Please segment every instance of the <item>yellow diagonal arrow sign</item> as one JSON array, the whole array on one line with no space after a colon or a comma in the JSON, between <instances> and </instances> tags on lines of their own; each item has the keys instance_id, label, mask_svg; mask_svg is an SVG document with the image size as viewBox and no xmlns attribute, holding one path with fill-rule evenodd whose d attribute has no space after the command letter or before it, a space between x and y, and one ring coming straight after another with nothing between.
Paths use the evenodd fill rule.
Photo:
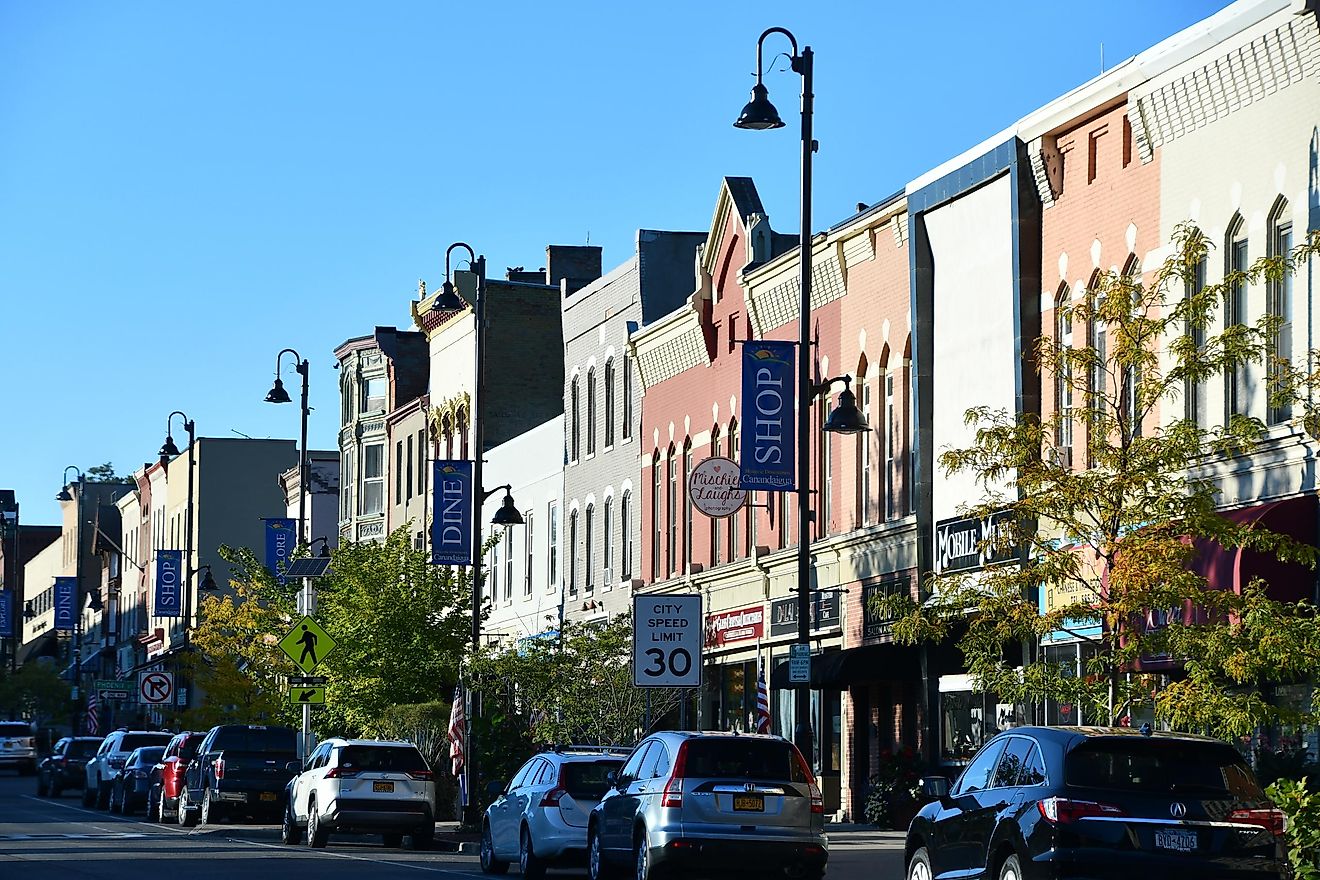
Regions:
<instances>
[{"instance_id":1,"label":"yellow diagonal arrow sign","mask_svg":"<svg viewBox=\"0 0 1320 880\"><path fill-rule=\"evenodd\" d=\"M326 690L324 686L302 687L293 686L290 691L290 703L297 705L324 705L326 701Z\"/></svg>"}]
</instances>

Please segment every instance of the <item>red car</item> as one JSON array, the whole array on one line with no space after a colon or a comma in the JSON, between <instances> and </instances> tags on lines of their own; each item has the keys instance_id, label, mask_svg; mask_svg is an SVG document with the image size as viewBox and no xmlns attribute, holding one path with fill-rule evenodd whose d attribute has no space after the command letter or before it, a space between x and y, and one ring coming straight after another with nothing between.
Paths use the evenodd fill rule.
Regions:
<instances>
[{"instance_id":1,"label":"red car","mask_svg":"<svg viewBox=\"0 0 1320 880\"><path fill-rule=\"evenodd\" d=\"M175 735L169 742L160 761L152 770L152 778L147 800L147 822L162 822L177 817L179 797L188 765L193 759L206 734L202 732L186 732Z\"/></svg>"}]
</instances>

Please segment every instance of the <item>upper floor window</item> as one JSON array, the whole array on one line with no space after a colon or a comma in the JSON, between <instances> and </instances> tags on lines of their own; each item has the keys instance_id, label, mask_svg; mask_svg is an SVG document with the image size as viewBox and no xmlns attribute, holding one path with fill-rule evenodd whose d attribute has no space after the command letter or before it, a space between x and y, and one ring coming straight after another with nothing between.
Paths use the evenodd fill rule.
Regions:
<instances>
[{"instance_id":1,"label":"upper floor window","mask_svg":"<svg viewBox=\"0 0 1320 880\"><path fill-rule=\"evenodd\" d=\"M531 509L524 513L524 534L525 538L524 557L525 564L523 597L531 596L533 589L534 542L534 513Z\"/></svg>"},{"instance_id":2,"label":"upper floor window","mask_svg":"<svg viewBox=\"0 0 1320 880\"><path fill-rule=\"evenodd\" d=\"M559 508L557 502L550 502L548 509L548 518L549 530L547 538L547 567L548 589L554 591L558 586L558 555Z\"/></svg>"},{"instance_id":3,"label":"upper floor window","mask_svg":"<svg viewBox=\"0 0 1320 880\"><path fill-rule=\"evenodd\" d=\"M585 519L585 591L590 592L594 590L596 578L595 565L595 548L594 544L595 530L595 515L594 504L588 504L586 508Z\"/></svg>"},{"instance_id":4,"label":"upper floor window","mask_svg":"<svg viewBox=\"0 0 1320 880\"><path fill-rule=\"evenodd\" d=\"M622 365L623 380L622 397L622 439L629 439L632 435L633 426L632 421L633 417L632 404L632 378L631 359L625 354Z\"/></svg>"},{"instance_id":5,"label":"upper floor window","mask_svg":"<svg viewBox=\"0 0 1320 880\"><path fill-rule=\"evenodd\" d=\"M620 579L627 580L632 578L632 531L630 526L631 518L631 492L626 490L622 494L620 509L621 538Z\"/></svg>"},{"instance_id":6,"label":"upper floor window","mask_svg":"<svg viewBox=\"0 0 1320 880\"><path fill-rule=\"evenodd\" d=\"M492 606L495 604L499 596L500 558L500 543L496 542L491 550L491 561L488 568L489 590L489 600Z\"/></svg>"},{"instance_id":7,"label":"upper floor window","mask_svg":"<svg viewBox=\"0 0 1320 880\"><path fill-rule=\"evenodd\" d=\"M710 555L709 560L712 567L719 564L722 560L721 524L722 520L713 516L710 520ZM721 455L721 440L719 427L717 424L712 430L710 452L712 457L717 457Z\"/></svg>"},{"instance_id":8,"label":"upper floor window","mask_svg":"<svg viewBox=\"0 0 1320 880\"><path fill-rule=\"evenodd\" d=\"M652 504L651 515L652 527L651 568L653 580L658 581L664 578L661 567L661 547L663 539L662 503L663 483L659 452L653 455L652 494Z\"/></svg>"},{"instance_id":9,"label":"upper floor window","mask_svg":"<svg viewBox=\"0 0 1320 880\"><path fill-rule=\"evenodd\" d=\"M1244 274L1249 266L1249 254L1246 224L1239 214L1230 224L1226 243L1228 294L1225 303L1225 328L1247 324L1247 303L1249 292L1248 285ZM1243 365L1234 364L1227 369L1225 375L1225 425L1229 423L1233 415L1246 415L1250 391L1247 385L1247 371Z\"/></svg>"},{"instance_id":10,"label":"upper floor window","mask_svg":"<svg viewBox=\"0 0 1320 880\"><path fill-rule=\"evenodd\" d=\"M514 576L513 529L506 526L504 535L505 555L505 590L504 597L506 602L511 601L513 592Z\"/></svg>"},{"instance_id":11,"label":"upper floor window","mask_svg":"<svg viewBox=\"0 0 1320 880\"><path fill-rule=\"evenodd\" d=\"M859 435L856 449L857 461L856 468L858 476L856 505L857 509L857 519L862 526L869 525L874 519L874 507L872 485L872 447L875 435L871 430ZM871 384L866 377L866 365L863 358L856 381L857 393L862 414L868 425L872 423L871 419L872 403Z\"/></svg>"},{"instance_id":12,"label":"upper floor window","mask_svg":"<svg viewBox=\"0 0 1320 880\"><path fill-rule=\"evenodd\" d=\"M1272 395L1277 391L1277 379L1292 359L1293 311L1293 272L1284 272L1281 277L1270 281L1267 302L1268 315L1276 322L1275 333L1270 348L1270 377L1269 390ZM1270 222L1270 257L1287 257L1293 247L1293 229L1286 200L1280 198L1271 213ZM1269 408L1269 423L1274 424L1285 422L1292 417L1292 405L1285 401L1276 401Z\"/></svg>"},{"instance_id":13,"label":"upper floor window","mask_svg":"<svg viewBox=\"0 0 1320 880\"><path fill-rule=\"evenodd\" d=\"M1206 381L1194 381L1189 379L1184 382L1184 418L1204 431L1209 429L1208 389ZM1207 282L1207 259L1203 256L1194 268L1185 285L1185 296L1189 298L1201 293ZM1184 330L1199 353L1206 345L1206 326L1200 323L1189 321Z\"/></svg>"},{"instance_id":14,"label":"upper floor window","mask_svg":"<svg viewBox=\"0 0 1320 880\"><path fill-rule=\"evenodd\" d=\"M575 462L579 459L580 449L580 431L579 386L576 375L570 382L570 460Z\"/></svg>"},{"instance_id":15,"label":"upper floor window","mask_svg":"<svg viewBox=\"0 0 1320 880\"><path fill-rule=\"evenodd\" d=\"M577 579L578 575L577 568L578 510L571 510L570 515L569 532L568 536L569 566L568 590L570 594L577 595Z\"/></svg>"},{"instance_id":16,"label":"upper floor window","mask_svg":"<svg viewBox=\"0 0 1320 880\"><path fill-rule=\"evenodd\" d=\"M373 412L386 410L386 380L383 376L363 379L361 396L362 404L362 412Z\"/></svg>"},{"instance_id":17,"label":"upper floor window","mask_svg":"<svg viewBox=\"0 0 1320 880\"><path fill-rule=\"evenodd\" d=\"M361 500L361 514L366 515L379 514L383 511L385 488L383 464L385 459L385 448L383 442L363 446L363 458Z\"/></svg>"},{"instance_id":18,"label":"upper floor window","mask_svg":"<svg viewBox=\"0 0 1320 880\"><path fill-rule=\"evenodd\" d=\"M691 438L685 440L683 453L682 484L685 496L683 542L683 570L689 570L692 559L693 521L693 512L694 506L691 502L690 493L690 481L694 463Z\"/></svg>"},{"instance_id":19,"label":"upper floor window","mask_svg":"<svg viewBox=\"0 0 1320 880\"><path fill-rule=\"evenodd\" d=\"M1123 385L1120 391L1120 409L1133 437L1141 436L1141 417L1143 409L1138 398L1140 387L1140 376L1136 365L1131 363L1124 368L1122 377ZM1135 309L1139 308L1138 299L1140 294L1135 287L1141 283L1141 270L1139 261L1135 254L1130 254L1125 263L1122 273L1122 281L1125 291L1131 291L1130 298L1134 302L1134 317L1141 317L1135 314Z\"/></svg>"},{"instance_id":20,"label":"upper floor window","mask_svg":"<svg viewBox=\"0 0 1320 880\"><path fill-rule=\"evenodd\" d=\"M586 382L587 388L587 399L586 446L588 455L595 454L596 445L596 392L595 369L588 369Z\"/></svg>"},{"instance_id":21,"label":"upper floor window","mask_svg":"<svg viewBox=\"0 0 1320 880\"><path fill-rule=\"evenodd\" d=\"M1055 443L1062 467L1071 468L1074 434L1073 411L1074 402L1071 366L1068 359L1073 345L1073 325L1071 311L1071 291L1065 282L1060 288L1055 299L1054 331L1059 363L1055 376L1055 398L1056 418Z\"/></svg>"},{"instance_id":22,"label":"upper floor window","mask_svg":"<svg viewBox=\"0 0 1320 880\"><path fill-rule=\"evenodd\" d=\"M410 501L413 495L414 485L414 436L410 433L406 439L407 448L406 453L406 500Z\"/></svg>"},{"instance_id":23,"label":"upper floor window","mask_svg":"<svg viewBox=\"0 0 1320 880\"><path fill-rule=\"evenodd\" d=\"M615 436L615 392L614 361L611 357L605 363L603 376L604 384L604 444L607 449L614 444Z\"/></svg>"},{"instance_id":24,"label":"upper floor window","mask_svg":"<svg viewBox=\"0 0 1320 880\"><path fill-rule=\"evenodd\" d=\"M667 570L671 575L677 572L678 568L677 547L677 510L678 502L676 458L674 449L671 445L667 459L667 475L668 479L667 504L667 535L666 548Z\"/></svg>"},{"instance_id":25,"label":"upper floor window","mask_svg":"<svg viewBox=\"0 0 1320 880\"><path fill-rule=\"evenodd\" d=\"M614 534L613 511L613 497L606 497L604 505L602 529L603 535L603 542L602 563L604 571L602 578L604 588L609 589L613 584L614 580L613 563L613 538Z\"/></svg>"},{"instance_id":26,"label":"upper floor window","mask_svg":"<svg viewBox=\"0 0 1320 880\"><path fill-rule=\"evenodd\" d=\"M728 517L728 536L727 557L729 561L735 561L739 556L739 530L738 513ZM729 425L728 444L728 457L735 461L739 461L738 438L738 426L736 420L732 420Z\"/></svg>"}]
</instances>

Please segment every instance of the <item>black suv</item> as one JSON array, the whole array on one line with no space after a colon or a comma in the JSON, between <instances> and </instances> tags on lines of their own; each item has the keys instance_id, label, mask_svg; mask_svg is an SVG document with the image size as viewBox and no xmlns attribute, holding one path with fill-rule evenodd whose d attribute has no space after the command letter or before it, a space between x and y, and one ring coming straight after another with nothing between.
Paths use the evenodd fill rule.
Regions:
<instances>
[{"instance_id":1,"label":"black suv","mask_svg":"<svg viewBox=\"0 0 1320 880\"><path fill-rule=\"evenodd\" d=\"M102 737L87 737L65 737L56 742L52 754L43 759L38 766L37 793L39 797L59 797L65 789L82 789L85 783L85 766L96 753L102 742Z\"/></svg>"},{"instance_id":2,"label":"black suv","mask_svg":"<svg viewBox=\"0 0 1320 880\"><path fill-rule=\"evenodd\" d=\"M926 794L935 798L912 821L906 839L907 880L983 877L995 880L1158 877L1164 880L1223 878L1274 880L1287 876L1281 840L1283 816L1266 798L1251 771L1234 748L1217 740L1184 734L1150 733L1148 728L1019 727L995 736L977 753L950 791L943 778L926 779Z\"/></svg>"},{"instance_id":3,"label":"black suv","mask_svg":"<svg viewBox=\"0 0 1320 880\"><path fill-rule=\"evenodd\" d=\"M277 821L285 809L285 787L290 775L286 768L287 763L297 760L297 732L287 727L244 725L221 725L211 728L199 747L195 758L188 766L178 805L178 824L187 827L200 823L209 824L225 818L241 815Z\"/></svg>"}]
</instances>

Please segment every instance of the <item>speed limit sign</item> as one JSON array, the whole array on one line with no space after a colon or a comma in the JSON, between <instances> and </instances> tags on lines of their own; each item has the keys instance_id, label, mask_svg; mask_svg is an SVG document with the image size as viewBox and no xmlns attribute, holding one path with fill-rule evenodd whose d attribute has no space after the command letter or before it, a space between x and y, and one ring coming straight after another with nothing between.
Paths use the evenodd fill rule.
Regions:
<instances>
[{"instance_id":1,"label":"speed limit sign","mask_svg":"<svg viewBox=\"0 0 1320 880\"><path fill-rule=\"evenodd\" d=\"M633 653L634 686L642 687L699 687L701 679L702 604L701 595L633 595L634 642Z\"/></svg>"}]
</instances>

